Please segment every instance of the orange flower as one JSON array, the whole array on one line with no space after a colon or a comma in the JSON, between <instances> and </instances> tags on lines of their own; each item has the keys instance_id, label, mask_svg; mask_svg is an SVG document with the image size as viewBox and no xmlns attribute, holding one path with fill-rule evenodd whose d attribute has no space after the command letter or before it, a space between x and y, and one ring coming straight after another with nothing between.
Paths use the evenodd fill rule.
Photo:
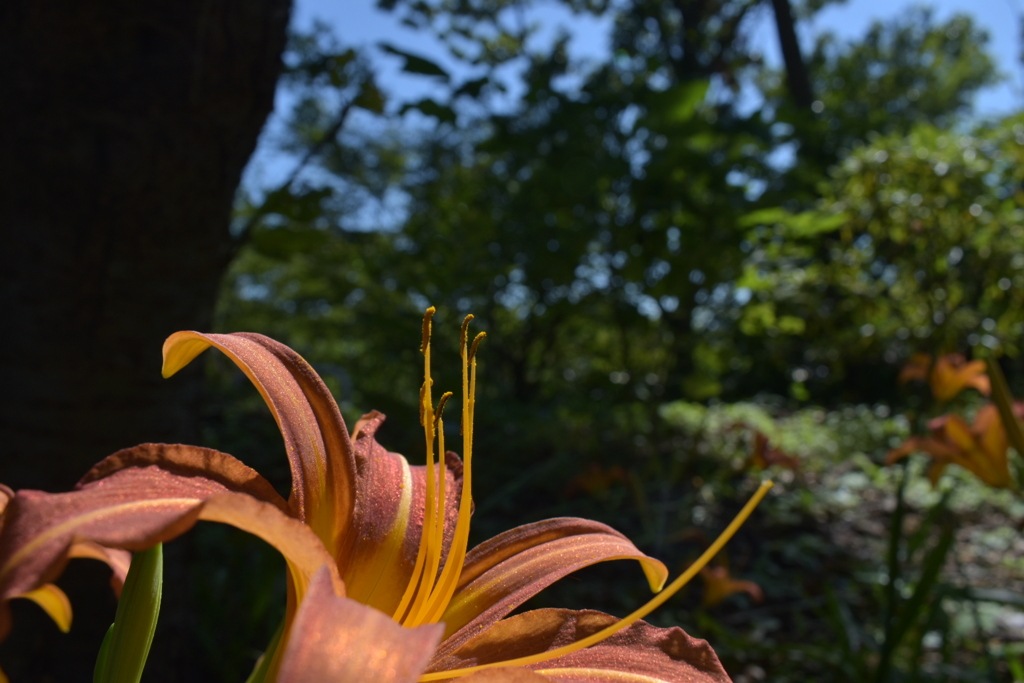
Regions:
<instances>
[{"instance_id":1,"label":"orange flower","mask_svg":"<svg viewBox=\"0 0 1024 683\"><path fill-rule=\"evenodd\" d=\"M910 358L907 363L901 370L898 377L898 384L905 384L911 381L927 381L932 361L931 355L927 353L915 353Z\"/></svg>"},{"instance_id":2,"label":"orange flower","mask_svg":"<svg viewBox=\"0 0 1024 683\"><path fill-rule=\"evenodd\" d=\"M426 466L414 467L376 442L375 435L385 416L372 412L358 421L351 439L332 396L311 367L291 349L258 334L175 333L164 344L164 376L171 376L212 345L224 353L253 381L280 427L292 473L292 492L287 502L260 475L231 456L195 446L148 444L121 451L98 463L70 493L18 492L4 509L0 531L0 639L11 628L8 601L48 586L82 545L117 567L117 552L144 549L182 534L199 519L226 522L263 538L285 555L288 571L288 604L281 643L268 651L262 680L406 683L468 676L473 680L621 680L624 675L677 683L721 682L729 680L709 645L676 629L658 629L639 621L693 578L721 548L768 490L767 482L708 551L664 590L667 568L642 553L621 534L598 522L571 518L546 520L507 531L467 552L470 519L477 349L481 336L468 344L468 316L462 327L462 460L446 450L443 411L449 392L435 404L432 397L430 334L433 309L428 310L423 326L424 382L421 389L421 423L425 436ZM656 597L623 620L588 611L540 610L506 618L510 612L551 583L582 567L613 559L638 560Z\"/></svg>"},{"instance_id":3,"label":"orange flower","mask_svg":"<svg viewBox=\"0 0 1024 683\"><path fill-rule=\"evenodd\" d=\"M931 374L930 384L932 392L937 400L944 403L949 401L966 388L972 387L987 397L992 389L986 371L985 361L979 360L968 362L962 354L947 354L937 359Z\"/></svg>"},{"instance_id":4,"label":"orange flower","mask_svg":"<svg viewBox=\"0 0 1024 683\"><path fill-rule=\"evenodd\" d=\"M914 380L921 381L930 380L930 388L934 397L941 402L948 402L966 388L972 387L987 397L991 391L991 385L987 375L985 362L981 360L967 362L964 356L956 353L944 355L938 358L933 367L931 354L917 353L912 355L900 372L897 382L904 384Z\"/></svg>"},{"instance_id":5,"label":"orange flower","mask_svg":"<svg viewBox=\"0 0 1024 683\"><path fill-rule=\"evenodd\" d=\"M760 469L765 469L773 464L794 471L799 470L800 465L798 460L780 449L771 446L767 436L758 430L754 432L754 444L750 460L751 465Z\"/></svg>"},{"instance_id":6,"label":"orange flower","mask_svg":"<svg viewBox=\"0 0 1024 683\"><path fill-rule=\"evenodd\" d=\"M931 435L926 437L911 437L900 446L887 454L886 464L891 464L915 452L922 451L927 453L934 459L928 473L933 484L937 483L947 465L956 464L970 471L988 485L997 488L1011 488L1013 484L1008 465L1007 452L1008 448L1007 437L997 409L993 404L986 404L976 414L973 425L969 426L960 416L953 414L944 415L929 421ZM1024 404L1019 402L1014 405L1014 412L1024 417Z\"/></svg>"},{"instance_id":7,"label":"orange flower","mask_svg":"<svg viewBox=\"0 0 1024 683\"><path fill-rule=\"evenodd\" d=\"M734 593L746 592L755 602L759 603L763 601L764 597L763 591L759 585L751 581L733 579L730 575L728 568L724 566L708 566L701 570L701 575L704 585L702 604L707 608L718 604Z\"/></svg>"}]
</instances>

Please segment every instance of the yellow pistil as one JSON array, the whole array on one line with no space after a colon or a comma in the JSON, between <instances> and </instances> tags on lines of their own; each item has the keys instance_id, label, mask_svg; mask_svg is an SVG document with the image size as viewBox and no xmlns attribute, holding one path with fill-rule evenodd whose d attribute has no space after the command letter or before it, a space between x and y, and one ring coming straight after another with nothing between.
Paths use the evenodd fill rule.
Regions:
<instances>
[{"instance_id":1,"label":"yellow pistil","mask_svg":"<svg viewBox=\"0 0 1024 683\"><path fill-rule=\"evenodd\" d=\"M772 481L765 481L730 524L693 565L647 603L623 619L595 633L572 644L534 655L498 662L459 669L429 673L420 677L419 682L446 680L465 676L484 669L504 667L520 667L551 660L594 645L627 628L650 613L669 599L693 578L725 545L751 514L773 485Z\"/></svg>"},{"instance_id":2,"label":"yellow pistil","mask_svg":"<svg viewBox=\"0 0 1024 683\"><path fill-rule=\"evenodd\" d=\"M434 307L430 307L425 313L423 325L424 382L420 392L420 414L426 440L426 498L421 540L412 576L393 618L407 627L436 622L449 604L461 574L467 550L472 503L471 488L472 445L476 379L476 352L485 333L478 334L470 348L467 342L469 324L473 316L466 316L461 329L462 388L463 484L453 542L439 578L438 574L443 546L446 514L446 489L444 431L442 413L444 406L452 394L448 392L442 396L435 411L432 403L430 365L430 345ZM434 438L438 441L438 483L434 482Z\"/></svg>"}]
</instances>

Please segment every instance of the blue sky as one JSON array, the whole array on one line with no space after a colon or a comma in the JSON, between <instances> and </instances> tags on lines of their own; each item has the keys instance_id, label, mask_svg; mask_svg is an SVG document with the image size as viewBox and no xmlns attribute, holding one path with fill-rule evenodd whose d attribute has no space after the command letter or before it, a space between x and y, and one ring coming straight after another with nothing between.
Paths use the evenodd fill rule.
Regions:
<instances>
[{"instance_id":1,"label":"blue sky","mask_svg":"<svg viewBox=\"0 0 1024 683\"><path fill-rule=\"evenodd\" d=\"M844 38L851 39L862 36L873 21L895 17L912 6L924 4L934 7L940 21L958 12L969 14L991 36L990 49L997 59L1001 70L1010 77L1008 81L981 94L975 104L981 116L1006 114L1024 108L1024 75L1018 57L1020 50L1020 18L1024 11L1024 0L934 0L925 3L902 0L848 0L822 10L812 23L800 26L801 38L809 45L816 33L830 31ZM429 37L400 25L391 14L376 9L374 0L296 0L294 20L298 26L308 26L314 18L322 19L335 28L345 43L370 48L383 39L410 51L429 55L441 62L445 61L443 48ZM539 39L550 39L560 27L569 28L574 36L572 48L576 56L602 56L607 50L608 22L587 17L573 16L558 3L550 1L535 3L534 17L545 26ZM782 63L770 14L766 11L761 13L754 29L754 42L767 57ZM384 69L382 83L399 96L412 85L398 74L399 59L383 57L381 63Z\"/></svg>"},{"instance_id":2,"label":"blue sky","mask_svg":"<svg viewBox=\"0 0 1024 683\"><path fill-rule=\"evenodd\" d=\"M1003 83L980 92L975 103L976 114L982 117L993 117L1024 110L1024 70L1018 57L1021 50L1021 17L1024 13L1024 0L934 0L924 3L906 0L849 0L830 6L819 13L812 23L799 25L798 32L805 45L811 45L816 34L828 31L846 39L861 37L873 21L895 17L914 5L926 4L936 9L936 20L942 21L957 13L968 13L990 36L989 49L996 59L999 70L1006 76ZM384 54L375 46L383 40L405 50L426 56L448 67L457 67L446 56L443 46L429 36L401 25L392 14L376 9L376 0L296 0L293 22L298 28L308 28L316 18L330 25L344 44L370 49L378 69L378 82L394 102L415 100L427 95L429 79L407 77L400 72L401 59ZM570 53L579 58L601 58L607 53L609 21L585 16L574 16L555 0L546 0L532 4L531 18L542 26L537 41L550 41L563 27L571 32ZM265 187L284 178L290 168L290 161L271 151L265 139L247 169L245 184L249 187ZM767 1L764 9L755 20L752 37L754 44L770 61L781 65L781 56ZM273 119L265 132L265 137L274 134ZM279 97L279 109L288 104Z\"/></svg>"}]
</instances>

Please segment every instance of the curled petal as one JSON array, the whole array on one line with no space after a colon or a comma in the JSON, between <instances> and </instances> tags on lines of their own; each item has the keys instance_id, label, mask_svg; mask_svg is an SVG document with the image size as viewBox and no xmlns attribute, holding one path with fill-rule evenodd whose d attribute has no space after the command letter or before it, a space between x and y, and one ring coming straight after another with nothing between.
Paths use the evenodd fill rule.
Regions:
<instances>
[{"instance_id":1,"label":"curled petal","mask_svg":"<svg viewBox=\"0 0 1024 683\"><path fill-rule=\"evenodd\" d=\"M385 418L381 413L373 412L363 417L359 422L353 447L356 463L358 497L352 515L347 547L342 547L337 555L348 559L343 563L339 562L348 597L390 614L397 608L413 570L420 541L425 506L426 484L426 467L420 466L410 467L403 456L388 451L375 440L375 433ZM444 543L442 549L442 565L452 542L457 515L457 505L462 489L462 462L451 452L446 457L446 494Z\"/></svg>"},{"instance_id":2,"label":"curled petal","mask_svg":"<svg viewBox=\"0 0 1024 683\"><path fill-rule=\"evenodd\" d=\"M557 580L579 569L600 562L618 559L634 559L639 561L653 592L660 591L668 575L667 568L660 562L643 554L624 536L605 525L588 520L572 518L555 518L519 527L503 533L479 545L468 554L459 585L451 602L441 618L446 624L446 639L441 649L447 652L503 617L531 597Z\"/></svg>"},{"instance_id":3,"label":"curled petal","mask_svg":"<svg viewBox=\"0 0 1024 683\"><path fill-rule=\"evenodd\" d=\"M729 678L711 647L706 641L693 638L677 627L668 629L657 628L641 621L591 647L525 667L551 680L578 683L729 683ZM597 632L618 620L614 616L587 610L540 609L501 620L466 642L455 653L432 660L429 671L445 671L543 653L570 644Z\"/></svg>"},{"instance_id":4,"label":"curled petal","mask_svg":"<svg viewBox=\"0 0 1024 683\"><path fill-rule=\"evenodd\" d=\"M90 541L79 541L72 544L68 551L67 558L85 558L96 559L107 563L112 571L111 584L116 596L120 596L131 562L131 552L114 548L108 548Z\"/></svg>"},{"instance_id":5,"label":"curled petal","mask_svg":"<svg viewBox=\"0 0 1024 683\"><path fill-rule=\"evenodd\" d=\"M286 346L264 336L252 333L206 334L195 332L178 332L168 338L163 346L165 378L171 376L209 347L214 346L227 355L249 378L265 400L280 428L291 467L293 512L302 520L309 524L332 553L345 544L343 538L350 530L350 520L355 498L355 464L348 433L334 399L321 379L303 358Z\"/></svg>"},{"instance_id":6,"label":"curled petal","mask_svg":"<svg viewBox=\"0 0 1024 683\"><path fill-rule=\"evenodd\" d=\"M15 495L13 491L8 487L0 483L0 515L1 517L8 503Z\"/></svg>"},{"instance_id":7,"label":"curled petal","mask_svg":"<svg viewBox=\"0 0 1024 683\"><path fill-rule=\"evenodd\" d=\"M326 564L337 573L331 558L315 535L305 525L283 512L278 505L253 498L251 492L265 488L251 476L237 477L249 469L226 454L196 447L149 444L137 447L142 453L138 462L161 462L115 470L103 478L86 481L73 491L54 495L37 491L20 491L5 510L3 533L0 537L0 637L9 626L7 601L52 581L62 572L75 544L89 542L112 549L141 550L171 539L190 529L198 519L227 522L261 537L280 551L289 563L299 596L319 567ZM136 458L122 451L119 462L134 462ZM201 477L194 464L203 463L208 468ZM187 453L195 455L190 464Z\"/></svg>"},{"instance_id":8,"label":"curled petal","mask_svg":"<svg viewBox=\"0 0 1024 683\"><path fill-rule=\"evenodd\" d=\"M105 458L91 468L82 478L76 487L80 489L88 484L105 478L121 470L152 465L179 476L204 478L219 484L227 490L245 493L277 507L283 512L288 512L288 505L268 481L257 472L232 456L212 449L179 444L143 444L119 451Z\"/></svg>"},{"instance_id":9,"label":"curled petal","mask_svg":"<svg viewBox=\"0 0 1024 683\"><path fill-rule=\"evenodd\" d=\"M48 583L25 593L18 597L30 599L42 608L51 618L62 632L66 633L70 630L72 619L72 610L70 602L65 593L54 584Z\"/></svg>"},{"instance_id":10,"label":"curled petal","mask_svg":"<svg viewBox=\"0 0 1024 683\"><path fill-rule=\"evenodd\" d=\"M325 567L314 578L307 595L300 605L293 621L277 679L279 683L304 683L310 681L326 683L346 683L360 681L379 683L414 683L424 669L441 635L442 627L435 624L406 629L381 612L336 594L329 574Z\"/></svg>"}]
</instances>

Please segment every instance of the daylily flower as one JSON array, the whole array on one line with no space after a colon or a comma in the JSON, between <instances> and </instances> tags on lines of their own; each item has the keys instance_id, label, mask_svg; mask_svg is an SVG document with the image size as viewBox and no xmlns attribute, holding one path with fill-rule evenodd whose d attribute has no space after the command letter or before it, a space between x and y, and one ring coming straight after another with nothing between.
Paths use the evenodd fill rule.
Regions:
<instances>
[{"instance_id":1,"label":"daylily flower","mask_svg":"<svg viewBox=\"0 0 1024 683\"><path fill-rule=\"evenodd\" d=\"M948 464L955 464L967 469L988 485L997 488L1010 488L1013 484L1008 465L1007 451L1008 447L1007 437L997 408L992 404L987 404L978 410L973 425L969 426L960 416L953 414L943 415L932 420L927 424L932 435L925 437L914 436L908 439L901 445L887 454L886 464L891 464L915 452L929 453L933 460L928 473L933 485L937 483ZM1014 412L1020 417L1024 417L1024 403L1017 402L1014 406Z\"/></svg>"},{"instance_id":2,"label":"daylily flower","mask_svg":"<svg viewBox=\"0 0 1024 683\"><path fill-rule=\"evenodd\" d=\"M771 446L768 438L763 432L754 430L754 442L750 459L751 466L761 469L765 469L772 465L776 465L794 471L800 470L800 461L779 448Z\"/></svg>"},{"instance_id":3,"label":"daylily flower","mask_svg":"<svg viewBox=\"0 0 1024 683\"><path fill-rule=\"evenodd\" d=\"M259 474L227 454L195 446L146 444L114 454L96 465L70 493L18 492L7 505L0 530L0 639L10 627L8 600L46 588L81 547L117 568L117 552L143 549L183 533L199 519L226 522L261 537L285 555L288 569L288 605L280 643L268 651L267 680L405 682L449 679L474 674L467 680L664 681L687 683L729 680L709 645L676 629L657 629L639 620L676 592L717 553L768 490L766 483L701 559L663 591L668 572L662 563L641 553L627 538L601 523L572 518L551 519L515 528L467 551L470 520L477 349L483 334L468 343L469 316L462 326L462 460L446 449L442 412L450 392L433 401L430 342L432 309L428 309L423 326L424 379L420 399L427 465L416 467L380 445L374 437L385 416L374 412L360 419L350 437L330 392L309 365L291 349L261 335L176 332L164 344L164 374L168 378L212 345L224 353L247 375L264 398L282 432L292 472L291 498L283 500ZM662 591L650 602L623 620L590 611L540 610L506 618L510 612L551 583L580 568L616 558L638 560L653 591Z\"/></svg>"},{"instance_id":4,"label":"daylily flower","mask_svg":"<svg viewBox=\"0 0 1024 683\"><path fill-rule=\"evenodd\" d=\"M925 353L914 353L908 360L901 370L898 377L898 384L905 384L912 381L927 381L932 363L932 358L931 354Z\"/></svg>"},{"instance_id":5,"label":"daylily flower","mask_svg":"<svg viewBox=\"0 0 1024 683\"><path fill-rule=\"evenodd\" d=\"M902 368L898 378L899 383L903 384L915 380L928 381L933 395L938 401L944 403L950 401L966 388L972 387L987 397L991 391L991 384L986 372L986 366L984 360L967 361L963 354L953 353L944 355L938 358L932 367L932 358L930 354L918 353L911 356L907 364Z\"/></svg>"},{"instance_id":6,"label":"daylily flower","mask_svg":"<svg viewBox=\"0 0 1024 683\"><path fill-rule=\"evenodd\" d=\"M932 371L930 382L932 393L939 402L946 402L952 399L965 388L972 387L985 396L989 396L991 389L990 381L986 373L986 366L984 360L977 360L968 362L962 354L947 354L938 358Z\"/></svg>"},{"instance_id":7,"label":"daylily flower","mask_svg":"<svg viewBox=\"0 0 1024 683\"><path fill-rule=\"evenodd\" d=\"M702 603L704 607L711 607L720 603L731 595L743 592L747 593L757 604L764 600L764 593L760 586L754 582L747 580L741 580L732 578L727 566L708 566L701 570L701 575L704 585L704 591L702 597Z\"/></svg>"}]
</instances>

